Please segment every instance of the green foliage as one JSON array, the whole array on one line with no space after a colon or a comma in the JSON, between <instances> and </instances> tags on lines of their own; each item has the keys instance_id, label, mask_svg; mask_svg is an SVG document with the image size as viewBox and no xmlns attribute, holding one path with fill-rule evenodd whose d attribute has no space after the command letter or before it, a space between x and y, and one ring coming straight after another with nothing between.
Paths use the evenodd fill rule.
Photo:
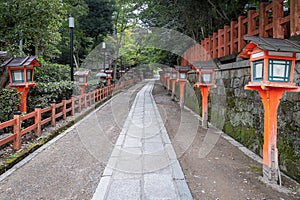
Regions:
<instances>
[{"instance_id":1,"label":"green foliage","mask_svg":"<svg viewBox=\"0 0 300 200\"><path fill-rule=\"evenodd\" d=\"M33 110L36 105L40 105L43 107L48 107L51 101L55 100L57 103L61 102L63 98L70 99L72 94L79 94L79 90L80 90L79 86L74 83L70 81L70 68L69 66L52 63L44 61L40 58L39 60L42 66L35 68L35 80L38 86L30 88L28 98L28 102L29 112Z\"/></svg>"},{"instance_id":2,"label":"green foliage","mask_svg":"<svg viewBox=\"0 0 300 200\"><path fill-rule=\"evenodd\" d=\"M6 49L11 54L17 54L19 51L18 45L20 40L23 40L23 49L26 53L40 55L47 54L49 55L58 53L56 46L60 40L60 34L57 29L61 26L63 18L61 17L64 13L63 4L61 1L53 0L29 0L25 1L15 0L5 1L7 0L0 0L0 37Z\"/></svg>"},{"instance_id":3,"label":"green foliage","mask_svg":"<svg viewBox=\"0 0 300 200\"><path fill-rule=\"evenodd\" d=\"M35 68L35 81L38 82L48 83L49 82L53 82L65 80L66 81L70 81L70 67L66 65L57 64L44 61L40 59L39 60L42 66Z\"/></svg>"},{"instance_id":4,"label":"green foliage","mask_svg":"<svg viewBox=\"0 0 300 200\"><path fill-rule=\"evenodd\" d=\"M28 97L28 101L29 113L33 110L36 105L40 105L45 108L46 107L50 106L51 101L55 100L58 104L59 103L64 99L62 98L70 99L73 94L75 94L73 95L79 94L80 89L79 86L69 81L60 81L58 82L40 83L35 87L30 88L29 94Z\"/></svg>"},{"instance_id":5,"label":"green foliage","mask_svg":"<svg viewBox=\"0 0 300 200\"><path fill-rule=\"evenodd\" d=\"M18 110L18 106L20 102L20 99L19 94L16 90L15 88L0 88L0 122L3 122L12 119L12 112Z\"/></svg>"}]
</instances>

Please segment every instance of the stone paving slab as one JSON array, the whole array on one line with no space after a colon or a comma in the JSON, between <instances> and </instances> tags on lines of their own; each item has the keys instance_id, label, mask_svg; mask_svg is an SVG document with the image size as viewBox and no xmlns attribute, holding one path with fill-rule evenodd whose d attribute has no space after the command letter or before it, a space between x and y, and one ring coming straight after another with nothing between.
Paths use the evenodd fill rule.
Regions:
<instances>
[{"instance_id":1,"label":"stone paving slab","mask_svg":"<svg viewBox=\"0 0 300 200\"><path fill-rule=\"evenodd\" d=\"M151 200L158 199L182 199L187 200L192 198L190 191L170 140L152 95L152 91L154 82L150 81L147 85L143 87L137 95L111 155L111 157L92 199L97 200L106 199L110 200L139 199Z\"/></svg>"}]
</instances>

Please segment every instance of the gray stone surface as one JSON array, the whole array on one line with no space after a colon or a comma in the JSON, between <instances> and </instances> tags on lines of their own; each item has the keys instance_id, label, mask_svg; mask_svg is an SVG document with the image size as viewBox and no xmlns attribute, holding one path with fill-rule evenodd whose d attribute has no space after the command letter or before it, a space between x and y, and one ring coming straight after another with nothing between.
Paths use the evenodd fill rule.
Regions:
<instances>
[{"instance_id":1,"label":"gray stone surface","mask_svg":"<svg viewBox=\"0 0 300 200\"><path fill-rule=\"evenodd\" d=\"M105 199L145 199L149 200L160 199L188 199L191 195L175 153L174 149L169 138L151 93L153 86L153 82L150 82L138 93L133 104L115 147L110 158L109 163L104 172L103 178L111 177L109 186L105 189ZM95 194L104 192L95 191ZM185 122L187 127L189 122ZM179 179L181 181L176 183ZM102 190L104 187L100 187Z\"/></svg>"}]
</instances>

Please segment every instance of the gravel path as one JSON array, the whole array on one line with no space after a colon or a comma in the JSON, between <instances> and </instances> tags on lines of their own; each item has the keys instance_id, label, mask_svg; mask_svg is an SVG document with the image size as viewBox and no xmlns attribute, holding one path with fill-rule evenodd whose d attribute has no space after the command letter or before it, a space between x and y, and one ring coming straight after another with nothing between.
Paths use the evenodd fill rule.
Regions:
<instances>
[{"instance_id":1,"label":"gravel path","mask_svg":"<svg viewBox=\"0 0 300 200\"><path fill-rule=\"evenodd\" d=\"M91 199L112 151L115 141L118 136L129 111L132 102L139 88L144 84L140 83L119 94L105 105L96 110L74 126L58 140L13 173L0 182L0 199L10 200L59 199Z\"/></svg>"},{"instance_id":2,"label":"gravel path","mask_svg":"<svg viewBox=\"0 0 300 200\"><path fill-rule=\"evenodd\" d=\"M186 110L181 110L178 103L171 100L170 96L166 95L166 91L160 82L157 82L153 90L153 94L161 115L165 123L165 125L184 173L194 199L199 200L210 200L214 199L226 200L237 199L241 200L248 199L255 199L260 200L264 199L279 200L292 200L300 199L300 195L292 192L297 190L300 186L289 180L283 177L284 184L285 188L292 188L291 193L287 194L275 190L258 180L261 176L261 164L252 159L247 156L240 150L224 139L217 134L212 133L208 133L206 129L202 129L198 119L190 112Z\"/></svg>"}]
</instances>

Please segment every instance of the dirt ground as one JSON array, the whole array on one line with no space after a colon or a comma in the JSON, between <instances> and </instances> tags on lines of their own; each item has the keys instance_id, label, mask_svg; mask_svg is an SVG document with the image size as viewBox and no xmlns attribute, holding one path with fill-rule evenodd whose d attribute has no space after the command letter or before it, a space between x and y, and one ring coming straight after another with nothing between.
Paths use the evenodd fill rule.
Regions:
<instances>
[{"instance_id":1,"label":"dirt ground","mask_svg":"<svg viewBox=\"0 0 300 200\"><path fill-rule=\"evenodd\" d=\"M206 130L201 128L200 122L198 128L196 135L189 148L188 147L179 159L182 168L194 199L199 200L205 200L218 199L222 200L241 199L274 199L287 200L300 199L300 194L292 193L287 194L278 192L260 181L259 178L262 174L261 165L247 156L237 148L221 137L219 137L212 150L204 157L199 157L199 151L202 145L203 140L206 134ZM180 153L174 144L179 142L175 141L177 130L182 119L182 115L185 115L185 121L187 117L193 118L193 115L188 116L186 112L181 111L178 102L172 101L170 95L166 95L166 91L163 87L161 83L157 81L153 90L153 94L161 114L177 155ZM295 189L300 186L284 179L283 183L285 187Z\"/></svg>"}]
</instances>

